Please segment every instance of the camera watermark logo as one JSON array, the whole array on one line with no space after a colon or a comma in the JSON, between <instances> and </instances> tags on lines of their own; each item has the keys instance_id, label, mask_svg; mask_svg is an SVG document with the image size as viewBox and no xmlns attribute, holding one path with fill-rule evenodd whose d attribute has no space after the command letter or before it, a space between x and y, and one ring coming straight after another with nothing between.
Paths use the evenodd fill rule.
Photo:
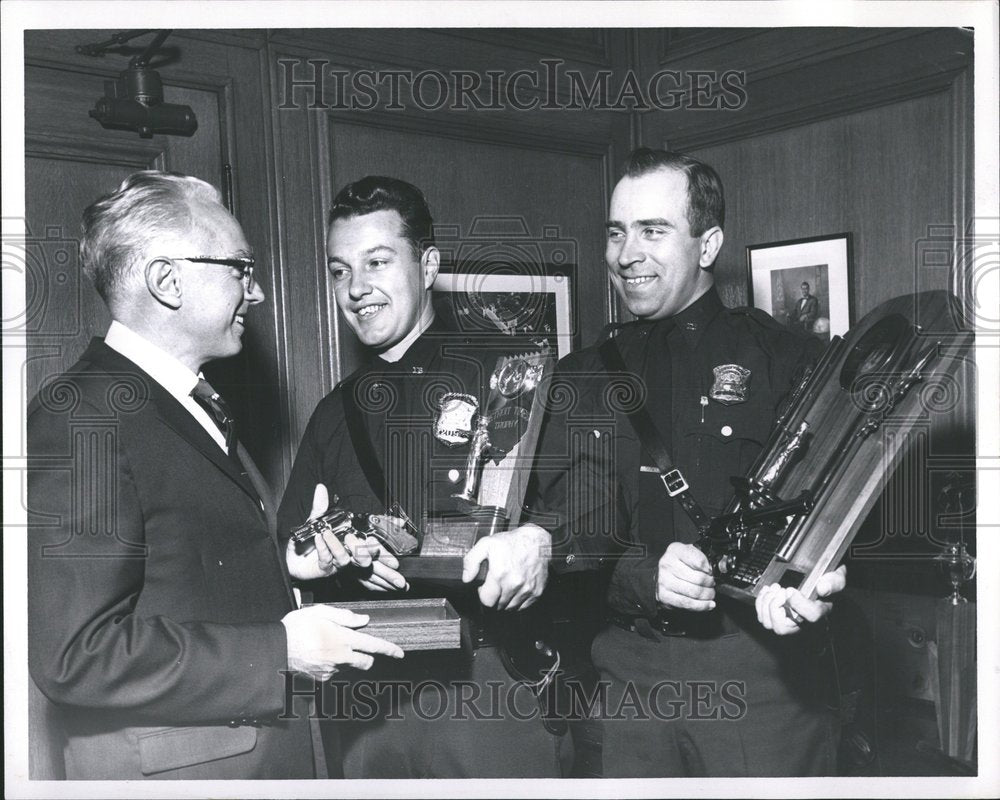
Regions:
<instances>
[{"instance_id":1,"label":"camera watermark logo","mask_svg":"<svg viewBox=\"0 0 1000 800\"><path fill-rule=\"evenodd\" d=\"M952 313L954 325L960 329L976 331L977 336L1000 336L1000 305L996 302L1000 292L1000 217L976 217L963 234L954 224L928 225L925 236L915 242L914 258L915 282L915 292L948 287L959 299Z\"/></svg>"},{"instance_id":2,"label":"camera watermark logo","mask_svg":"<svg viewBox=\"0 0 1000 800\"><path fill-rule=\"evenodd\" d=\"M8 279L24 278L23 304L16 302L20 297L13 298L9 304L5 298L2 328L4 336L43 334L48 337L67 337L76 335L81 331L80 308L80 292L79 241L69 237L60 226L47 226L42 233L34 236L22 218L3 218L2 263L6 292Z\"/></svg>"},{"instance_id":3,"label":"camera watermark logo","mask_svg":"<svg viewBox=\"0 0 1000 800\"><path fill-rule=\"evenodd\" d=\"M559 357L568 353L576 322L572 317L573 270L578 262L578 246L575 240L561 235L558 226L542 225L539 234L532 233L526 220L519 216L476 216L467 232L456 225L435 225L435 237L444 268L434 286L438 299L435 310L460 332L527 336L549 345Z\"/></svg>"}]
</instances>

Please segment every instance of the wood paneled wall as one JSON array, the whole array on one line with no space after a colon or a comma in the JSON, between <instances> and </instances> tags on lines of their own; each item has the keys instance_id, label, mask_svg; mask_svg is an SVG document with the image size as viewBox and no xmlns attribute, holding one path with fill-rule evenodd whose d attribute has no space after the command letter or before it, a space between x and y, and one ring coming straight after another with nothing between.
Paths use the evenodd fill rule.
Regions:
<instances>
[{"instance_id":1,"label":"wood paneled wall","mask_svg":"<svg viewBox=\"0 0 1000 800\"><path fill-rule=\"evenodd\" d=\"M345 184L369 174L396 176L420 186L429 201L443 255L488 247L516 250L520 243L537 244L544 253L558 244L575 264L575 320L581 341L592 341L614 311L603 261L603 225L613 167L630 148L629 115L603 110L522 112L509 107L490 111L443 109L434 113L419 109L386 110L390 97L370 112L335 108L344 102L336 84L327 77L318 96L314 87L290 86L289 77L302 82L335 70L465 70L484 75L489 70L542 72L541 58L551 57L582 71L627 69L628 37L624 31L532 31L520 36L512 32L350 31L272 31L269 48L277 148L275 154L282 225L283 317L294 322L288 329L287 371L289 447L288 458L318 400L359 364L362 355L353 335L339 319L325 267L325 218L333 195ZM527 89L518 95L528 102L538 94ZM497 236L498 226L512 234Z\"/></svg>"},{"instance_id":2,"label":"wood paneled wall","mask_svg":"<svg viewBox=\"0 0 1000 800\"><path fill-rule=\"evenodd\" d=\"M420 185L448 236L475 246L474 221L503 216L518 219L530 238L553 234L571 245L577 258L576 321L584 344L619 313L603 270L603 225L610 188L623 157L638 143L692 151L718 168L727 187L730 220L717 274L727 303L744 303L746 244L849 230L855 234L855 306L859 315L893 293L950 285L948 268L918 269L915 248L932 224L962 231L971 217L971 38L960 30L803 28L799 29L706 29L338 30L174 31L175 59L161 69L170 102L190 103L197 110L201 128L190 140L104 131L85 115L109 78L126 67L127 58L88 59L73 53L74 44L107 38L108 31L30 31L26 37L29 224L74 230L83 204L109 189L123 171L152 164L187 171L218 183L223 163L233 164L237 214L262 262L268 302L251 316L245 353L212 373L237 405L251 449L275 488L282 489L299 439L315 403L360 360L353 337L339 322L324 268L325 217L334 192L349 181L370 173L395 175ZM660 69L743 72L747 103L734 110L470 110L385 110L386 100L370 112L308 107L318 98L300 87L287 96L288 68L302 81L310 59L324 62L321 69L463 70L471 73L541 71L549 58L592 79L605 69L617 87L631 69L642 85ZM49 358L32 385L75 358L85 339L106 322L89 286L83 286L85 321L75 338L58 340L59 358ZM327 79L321 100L332 106L335 83Z\"/></svg>"},{"instance_id":3,"label":"wood paneled wall","mask_svg":"<svg viewBox=\"0 0 1000 800\"><path fill-rule=\"evenodd\" d=\"M746 245L849 231L854 238L854 281L851 287L855 321L883 301L907 292L950 288L948 271L921 264L918 244L943 225L951 224L955 181L948 156L952 147L949 93L941 92L810 124L690 151L717 168L727 186L726 242L717 264L717 278L729 304L746 304Z\"/></svg>"},{"instance_id":4,"label":"wood paneled wall","mask_svg":"<svg viewBox=\"0 0 1000 800\"><path fill-rule=\"evenodd\" d=\"M727 195L726 241L715 271L725 302L734 305L746 303L746 245L849 231L854 234L855 269L852 290L856 320L884 300L903 293L935 288L961 289L946 267L926 264L920 245L932 236L962 235L971 218L972 169L971 32L958 29L826 29L731 29L643 32L637 52L645 76L660 70L735 70L741 74L746 100L740 108L641 114L641 138L646 144L686 151L713 165L721 175Z\"/></svg>"}]
</instances>

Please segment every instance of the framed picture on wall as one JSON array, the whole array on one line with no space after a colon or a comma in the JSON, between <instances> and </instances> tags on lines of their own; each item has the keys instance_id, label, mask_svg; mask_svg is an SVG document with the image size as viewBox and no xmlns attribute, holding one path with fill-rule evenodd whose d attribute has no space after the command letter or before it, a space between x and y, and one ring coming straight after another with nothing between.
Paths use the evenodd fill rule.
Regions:
<instances>
[{"instance_id":1,"label":"framed picture on wall","mask_svg":"<svg viewBox=\"0 0 1000 800\"><path fill-rule=\"evenodd\" d=\"M791 240L747 246L748 297L750 305L764 310L780 322L803 333L828 341L831 336L844 334L854 322L851 292L853 273L851 232Z\"/></svg>"},{"instance_id":2,"label":"framed picture on wall","mask_svg":"<svg viewBox=\"0 0 1000 800\"><path fill-rule=\"evenodd\" d=\"M561 359L573 349L572 265L533 267L529 270L520 270L516 264L481 264L465 262L457 271L440 271L433 286L435 311L454 330L484 333L499 333L507 335L527 335L546 341Z\"/></svg>"}]
</instances>

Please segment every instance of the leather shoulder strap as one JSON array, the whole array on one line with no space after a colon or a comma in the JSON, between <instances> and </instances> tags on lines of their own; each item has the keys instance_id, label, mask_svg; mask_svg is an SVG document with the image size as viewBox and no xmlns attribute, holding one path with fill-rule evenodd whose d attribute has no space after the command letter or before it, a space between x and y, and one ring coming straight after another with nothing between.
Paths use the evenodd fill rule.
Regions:
<instances>
[{"instance_id":1,"label":"leather shoulder strap","mask_svg":"<svg viewBox=\"0 0 1000 800\"><path fill-rule=\"evenodd\" d=\"M660 433L645 406L643 405L625 413L644 449L652 459L669 496L679 502L685 512L701 533L709 528L710 520L692 494L688 485L680 470L674 465ZM614 337L609 337L599 347L599 354L605 370L608 374L629 371Z\"/></svg>"},{"instance_id":2,"label":"leather shoulder strap","mask_svg":"<svg viewBox=\"0 0 1000 800\"><path fill-rule=\"evenodd\" d=\"M392 499L389 495L388 488L383 467L377 456L366 422L356 399L355 394L358 378L354 378L344 384L341 394L343 409L351 442L360 466L372 492L385 509L392 507Z\"/></svg>"}]
</instances>

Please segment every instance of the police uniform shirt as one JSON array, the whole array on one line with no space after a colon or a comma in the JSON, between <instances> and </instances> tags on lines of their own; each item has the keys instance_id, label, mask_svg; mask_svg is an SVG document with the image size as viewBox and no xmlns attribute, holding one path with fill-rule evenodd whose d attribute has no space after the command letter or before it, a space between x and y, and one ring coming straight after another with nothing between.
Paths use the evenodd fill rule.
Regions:
<instances>
[{"instance_id":1,"label":"police uniform shirt","mask_svg":"<svg viewBox=\"0 0 1000 800\"><path fill-rule=\"evenodd\" d=\"M463 488L469 444L447 445L433 436L442 395L449 393L470 394L484 409L489 398L490 378L499 358L523 352L532 345L515 337L468 335L447 329L438 319L409 348L398 361L390 363L376 357L339 384L317 406L304 433L279 511L279 533L285 537L308 517L316 484L322 482L341 507L356 513L385 514L392 500L398 503L415 526L418 539L428 516L459 510L453 495ZM380 497L367 479L352 441L344 408L344 392L351 392L365 425L375 455L384 474L389 497ZM338 588L336 579L309 586L319 597L357 594L356 582L348 579Z\"/></svg>"},{"instance_id":2,"label":"police uniform shirt","mask_svg":"<svg viewBox=\"0 0 1000 800\"><path fill-rule=\"evenodd\" d=\"M655 582L659 558L672 541L693 542L698 536L694 525L668 496L625 412L644 403L676 465L682 471L695 498L709 515L721 513L735 494L729 477L747 475L766 440L779 406L821 348L819 340L806 340L755 308L725 308L713 287L689 307L666 321L627 323L615 336L628 372L608 375L595 345L560 361L549 402L551 413L543 430L534 488L529 494L530 518L553 532L554 569L568 571L614 566L609 601L618 612L648 616L656 613ZM749 372L737 401L727 404L715 399L716 367L736 364Z\"/></svg>"}]
</instances>

